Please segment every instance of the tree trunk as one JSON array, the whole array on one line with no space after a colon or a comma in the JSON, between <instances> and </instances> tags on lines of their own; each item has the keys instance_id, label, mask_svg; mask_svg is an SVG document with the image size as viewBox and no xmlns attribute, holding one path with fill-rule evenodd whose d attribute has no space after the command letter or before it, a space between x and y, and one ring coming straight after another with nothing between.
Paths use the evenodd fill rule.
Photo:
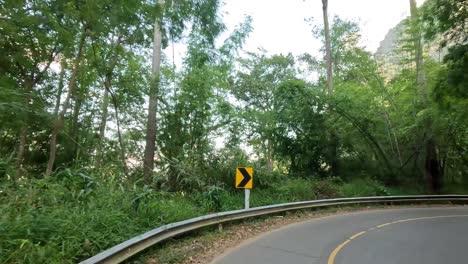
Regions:
<instances>
[{"instance_id":1,"label":"tree trunk","mask_svg":"<svg viewBox=\"0 0 468 264\"><path fill-rule=\"evenodd\" d=\"M323 14L324 25L325 41L326 54L327 74L327 84L328 94L332 94L333 90L333 78L332 61L331 48L330 31L328 17L328 0L322 0Z\"/></svg>"},{"instance_id":2,"label":"tree trunk","mask_svg":"<svg viewBox=\"0 0 468 264\"><path fill-rule=\"evenodd\" d=\"M124 172L125 176L128 176L128 169L127 164L125 151L125 147L122 136L121 132L119 115L117 103L115 101L114 107L115 111L115 115L117 127L118 139L119 141L120 157L122 165L122 168Z\"/></svg>"},{"instance_id":3,"label":"tree trunk","mask_svg":"<svg viewBox=\"0 0 468 264\"><path fill-rule=\"evenodd\" d=\"M385 110L384 109L383 113L385 121L386 121L388 134L389 140L392 147L392 149L396 154L398 158L399 163L401 168L403 167L403 163L401 155L400 147L399 146L399 142L397 137L392 123L389 115L387 111Z\"/></svg>"},{"instance_id":4,"label":"tree trunk","mask_svg":"<svg viewBox=\"0 0 468 264\"><path fill-rule=\"evenodd\" d=\"M267 140L267 145L266 143L267 151L267 169L271 172L273 172L274 168L273 148L270 140Z\"/></svg>"},{"instance_id":5,"label":"tree trunk","mask_svg":"<svg viewBox=\"0 0 468 264\"><path fill-rule=\"evenodd\" d=\"M32 93L34 85L40 81L43 77L50 67L51 63L55 60L55 49L51 51L49 60L42 69L42 70L37 73L31 73L29 76L25 75L21 76L24 78L25 105L29 110L28 106L32 97ZM29 122L30 114L28 111L26 115L26 120L21 129L20 136L20 142L18 148L17 156L15 164L15 174L13 180L16 184L16 179L20 178L23 163L27 140L27 123ZM39 64L35 64L34 67L38 69Z\"/></svg>"},{"instance_id":6,"label":"tree trunk","mask_svg":"<svg viewBox=\"0 0 468 264\"><path fill-rule=\"evenodd\" d=\"M432 130L432 121L430 117L425 117L424 124L424 143L425 147L424 164L424 176L427 182L429 191L432 193L439 193L442 186L442 175L440 158L438 157L437 146ZM415 0L410 0L410 11L413 22L416 27L413 34L414 42L417 83L423 107L429 108L428 90L426 77L424 69L423 51L421 27L420 25L418 11Z\"/></svg>"},{"instance_id":7,"label":"tree trunk","mask_svg":"<svg viewBox=\"0 0 468 264\"><path fill-rule=\"evenodd\" d=\"M107 121L108 112L109 98L109 94L107 89L105 89L104 92L102 105L101 110L102 112L101 119L99 127L99 131L96 157L95 166L97 168L101 167L102 160L102 156L103 150L102 152L103 143L105 136L105 132Z\"/></svg>"},{"instance_id":8,"label":"tree trunk","mask_svg":"<svg viewBox=\"0 0 468 264\"><path fill-rule=\"evenodd\" d=\"M339 145L339 138L337 133L335 129L333 127L330 133L330 147L329 145L330 153L330 167L332 175L333 176L338 176L340 175L339 166L339 155L338 151Z\"/></svg>"},{"instance_id":9,"label":"tree trunk","mask_svg":"<svg viewBox=\"0 0 468 264\"><path fill-rule=\"evenodd\" d=\"M27 112L26 115L26 121L22 126L20 134L20 139L15 166L15 176L13 180L15 182L21 175L24 157L25 149L27 141L27 123L29 119L29 112ZM26 78L24 85L25 98L25 102L26 106L29 105L34 84L34 80L30 78Z\"/></svg>"},{"instance_id":10,"label":"tree trunk","mask_svg":"<svg viewBox=\"0 0 468 264\"><path fill-rule=\"evenodd\" d=\"M120 126L119 109L117 101L115 95L110 92L111 86L111 78L112 74L108 73L110 74L107 74L105 82L104 82L106 90L109 92L112 98L115 112L115 116L117 128L118 139L119 143L120 155L122 166L125 176L128 176L128 170L125 152L125 148L121 132Z\"/></svg>"},{"instance_id":11,"label":"tree trunk","mask_svg":"<svg viewBox=\"0 0 468 264\"><path fill-rule=\"evenodd\" d=\"M442 186L442 180L443 172L440 159L437 150L436 142L433 138L429 138L426 143L425 170L425 178L427 179L430 190L433 193L440 193Z\"/></svg>"},{"instance_id":12,"label":"tree trunk","mask_svg":"<svg viewBox=\"0 0 468 264\"><path fill-rule=\"evenodd\" d=\"M162 36L158 19L155 20L154 27L154 35L152 67L152 79L150 88L149 99L148 115L147 122L146 143L144 157L144 177L147 182L151 181L154 165L155 148L156 132L157 127L156 120L157 106L158 98L160 65L161 61L162 43Z\"/></svg>"},{"instance_id":13,"label":"tree trunk","mask_svg":"<svg viewBox=\"0 0 468 264\"><path fill-rule=\"evenodd\" d=\"M87 90L84 78L86 73L86 69L82 68L80 72L80 83L79 81L80 86L76 88L73 95L74 102L72 118L70 123L70 127L69 135L72 141L72 147L71 151L74 165L79 165L79 156L81 144L79 143L80 139L79 138L80 134L79 133L82 122L80 122L80 113L83 112L82 109L83 103L85 99L85 95ZM84 113L88 112L86 106Z\"/></svg>"},{"instance_id":14,"label":"tree trunk","mask_svg":"<svg viewBox=\"0 0 468 264\"><path fill-rule=\"evenodd\" d=\"M22 125L24 126L21 129L20 136L20 140L18 148L16 163L16 167L15 176L13 180L15 182L21 176L22 168L24 157L25 147L27 139L27 130L26 125Z\"/></svg>"},{"instance_id":15,"label":"tree trunk","mask_svg":"<svg viewBox=\"0 0 468 264\"><path fill-rule=\"evenodd\" d=\"M416 0L410 0L410 11L413 22L416 26L416 30L414 32L414 40L415 58L417 78L417 82L421 98L424 105L426 108L428 101L428 93L426 77L424 69L422 38L421 27L419 21L418 12L416 4Z\"/></svg>"},{"instance_id":16,"label":"tree trunk","mask_svg":"<svg viewBox=\"0 0 468 264\"><path fill-rule=\"evenodd\" d=\"M72 150L73 160L75 160L76 162L78 149L79 148L78 141L79 120L80 113L83 100L83 97L80 95L76 95L74 104L73 108L73 112L71 121L69 134L71 138L72 142Z\"/></svg>"},{"instance_id":17,"label":"tree trunk","mask_svg":"<svg viewBox=\"0 0 468 264\"><path fill-rule=\"evenodd\" d=\"M102 113L99 131L96 157L95 162L95 167L98 168L100 167L103 159L102 154L103 141L105 137L105 133L108 115L109 95L112 97L115 109L117 110L117 100L113 95L111 91L111 82L114 70L117 63L118 57L118 50L121 44L123 35L119 34L116 41L115 46L115 52L112 57L112 60L108 62L109 66L105 73L104 88L104 92L102 105L101 109ZM116 113L117 122L118 128L118 132L120 135L120 126L118 116L118 111ZM119 141L121 150L121 154L124 153L123 145L120 139ZM124 171L127 176L126 163L125 158L123 159L124 165ZM122 156L125 157L125 155Z\"/></svg>"},{"instance_id":18,"label":"tree trunk","mask_svg":"<svg viewBox=\"0 0 468 264\"><path fill-rule=\"evenodd\" d=\"M324 25L325 43L326 55L327 77L327 89L328 95L332 95L334 89L333 84L333 66L331 45L330 30L329 22L328 17L328 0L322 0L323 17ZM336 131L332 128L330 132L330 136L329 155L329 159L331 170L333 176L338 176L339 172L338 165L339 167L338 156L338 145L339 138Z\"/></svg>"},{"instance_id":19,"label":"tree trunk","mask_svg":"<svg viewBox=\"0 0 468 264\"><path fill-rule=\"evenodd\" d=\"M66 68L67 67L66 60L63 58L61 62L61 69L59 79L59 83L56 100L54 111L54 117L57 117L59 111L61 99L62 94L64 85L64 79Z\"/></svg>"},{"instance_id":20,"label":"tree trunk","mask_svg":"<svg viewBox=\"0 0 468 264\"><path fill-rule=\"evenodd\" d=\"M63 104L62 109L54 122L52 131L51 135L50 144L49 158L45 175L48 176L52 173L54 166L56 155L56 150L57 138L58 134L63 127L65 114L69 106L71 97L76 86L76 81L82 57L87 34L85 29L83 29L78 48L78 53L76 56L73 67L71 76L68 87L67 95Z\"/></svg>"}]
</instances>

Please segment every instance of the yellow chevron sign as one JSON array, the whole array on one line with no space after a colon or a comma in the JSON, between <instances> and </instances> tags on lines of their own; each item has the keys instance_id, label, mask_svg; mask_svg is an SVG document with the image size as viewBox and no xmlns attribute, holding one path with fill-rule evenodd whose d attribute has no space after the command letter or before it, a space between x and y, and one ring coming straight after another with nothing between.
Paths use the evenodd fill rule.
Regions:
<instances>
[{"instance_id":1,"label":"yellow chevron sign","mask_svg":"<svg viewBox=\"0 0 468 264\"><path fill-rule=\"evenodd\" d=\"M236 185L235 183L236 188L248 189L252 189L253 185L253 168L251 167L237 167L236 170Z\"/></svg>"}]
</instances>

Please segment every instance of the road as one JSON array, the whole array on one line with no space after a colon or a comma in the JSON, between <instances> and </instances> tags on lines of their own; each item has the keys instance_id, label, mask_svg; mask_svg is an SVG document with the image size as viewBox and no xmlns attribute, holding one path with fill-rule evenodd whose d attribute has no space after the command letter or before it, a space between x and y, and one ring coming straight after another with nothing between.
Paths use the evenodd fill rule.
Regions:
<instances>
[{"instance_id":1,"label":"road","mask_svg":"<svg viewBox=\"0 0 468 264\"><path fill-rule=\"evenodd\" d=\"M468 263L468 207L441 207L439 208L415 208L378 210L350 213L314 219L284 227L242 244L214 260L212 264L352 264L423 264Z\"/></svg>"}]
</instances>

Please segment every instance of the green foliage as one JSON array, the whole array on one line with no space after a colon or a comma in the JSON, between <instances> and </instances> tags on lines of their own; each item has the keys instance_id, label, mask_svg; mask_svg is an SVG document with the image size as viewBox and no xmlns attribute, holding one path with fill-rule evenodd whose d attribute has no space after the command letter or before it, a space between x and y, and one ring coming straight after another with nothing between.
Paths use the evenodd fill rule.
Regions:
<instances>
[{"instance_id":1,"label":"green foliage","mask_svg":"<svg viewBox=\"0 0 468 264\"><path fill-rule=\"evenodd\" d=\"M19 187L15 188L4 185L0 194L1 206L0 228L2 233L0 261L8 263L35 263L39 262L58 263L74 263L91 256L122 241L159 225L174 222L193 217L197 214L203 213L191 202L180 194L174 195L157 194L147 189L134 188L128 189L115 183L111 184L95 180L83 172L69 171L60 175L53 179L23 182Z\"/></svg>"},{"instance_id":2,"label":"green foliage","mask_svg":"<svg viewBox=\"0 0 468 264\"><path fill-rule=\"evenodd\" d=\"M223 130L230 122L235 114L234 108L226 101L228 80L227 76L233 67L234 56L250 31L250 20L247 19L241 28L236 29L229 38L225 40L221 48L215 48L211 42L206 42L199 31L191 31L188 52L184 62L184 67L177 80L173 75L172 83L160 90L165 97L160 107L162 113L160 121L157 142L164 158L159 166L164 167L165 179L165 187L171 191L182 190L192 190L207 186L218 186L224 183L224 179L214 178L210 171L226 168L217 166L220 159L212 159L216 154L211 139ZM227 173L223 172L220 176L225 177ZM238 152L235 148L231 150Z\"/></svg>"},{"instance_id":3,"label":"green foliage","mask_svg":"<svg viewBox=\"0 0 468 264\"><path fill-rule=\"evenodd\" d=\"M277 195L281 197L281 199L296 201L303 201L312 200L316 199L316 193L313 191L316 186L313 181L297 178L299 179L292 179L276 184L279 185L275 188L275 192L277 192Z\"/></svg>"},{"instance_id":4,"label":"green foliage","mask_svg":"<svg viewBox=\"0 0 468 264\"><path fill-rule=\"evenodd\" d=\"M126 186L114 181L105 181L100 177L90 175L83 171L66 170L55 177L44 180L35 180L23 181L16 187L4 184L0 193L0 229L2 236L0 243L0 262L13 263L35 263L44 261L50 263L75 263L114 245L158 226L214 212L242 209L244 204L244 190L227 191L215 186L208 187L204 192L186 193L168 193L155 190L149 187ZM251 194L251 207L290 202L328 198L385 195L394 194L376 180L366 178L353 180L347 183L338 178L314 179L290 178L269 176L273 187L254 189Z\"/></svg>"},{"instance_id":5,"label":"green foliage","mask_svg":"<svg viewBox=\"0 0 468 264\"><path fill-rule=\"evenodd\" d=\"M425 38L432 39L441 34L445 35L441 45L446 45L448 41L456 41L463 44L468 38L466 31L466 22L468 19L468 12L466 6L466 2L457 0L431 0L425 2L422 8L422 19L424 23L424 28Z\"/></svg>"},{"instance_id":6,"label":"green foliage","mask_svg":"<svg viewBox=\"0 0 468 264\"><path fill-rule=\"evenodd\" d=\"M275 94L282 82L296 79L295 77L294 58L291 54L268 56L265 54L249 54L249 58L240 59L240 69L237 73L234 80L233 94L242 106L243 110L239 111L243 121L240 125L246 126L250 127L249 135L245 137L261 156L261 158L271 164L274 157L274 130L276 125L274 105Z\"/></svg>"},{"instance_id":7,"label":"green foliage","mask_svg":"<svg viewBox=\"0 0 468 264\"><path fill-rule=\"evenodd\" d=\"M0 182L4 181L8 178L12 177L13 173L14 173L14 169L12 165L13 157L11 156L9 157L0 157Z\"/></svg>"},{"instance_id":8,"label":"green foliage","mask_svg":"<svg viewBox=\"0 0 468 264\"><path fill-rule=\"evenodd\" d=\"M448 54L444 58L444 63L446 64L446 68L439 74L439 79L434 91L434 96L437 101L446 104L449 108L451 101L444 101L445 97L450 97L456 100L468 100L468 92L466 88L468 84L468 78L467 74L468 70L468 44L463 45L459 45L449 48Z\"/></svg>"},{"instance_id":9,"label":"green foliage","mask_svg":"<svg viewBox=\"0 0 468 264\"><path fill-rule=\"evenodd\" d=\"M222 188L215 186L209 186L207 191L203 193L203 195L201 201L201 206L210 210L208 211L220 211L222 207L222 197L224 192L225 192Z\"/></svg>"},{"instance_id":10,"label":"green foliage","mask_svg":"<svg viewBox=\"0 0 468 264\"><path fill-rule=\"evenodd\" d=\"M444 186L443 193L458 194L463 195L467 195L468 193L468 192L465 187L466 185L466 178L461 184L459 183L448 183Z\"/></svg>"},{"instance_id":11,"label":"green foliage","mask_svg":"<svg viewBox=\"0 0 468 264\"><path fill-rule=\"evenodd\" d=\"M261 166L260 164L256 163L252 166L255 168L254 175L255 173L254 179L254 183L255 188L262 189L270 189L274 188L277 184L282 182L286 180L289 176L276 171L271 172L265 165Z\"/></svg>"},{"instance_id":12,"label":"green foliage","mask_svg":"<svg viewBox=\"0 0 468 264\"><path fill-rule=\"evenodd\" d=\"M305 82L298 80L294 80L281 83L274 95L274 106L276 125L274 132L274 136L275 152L281 157L290 159L290 165L289 172L294 175L308 175L306 176L320 175L325 173L323 161L327 159L324 154L326 140L324 132L324 114L323 116L324 105L322 101L317 99L320 95L313 92L314 87L307 87Z\"/></svg>"},{"instance_id":13,"label":"green foliage","mask_svg":"<svg viewBox=\"0 0 468 264\"><path fill-rule=\"evenodd\" d=\"M319 199L327 199L341 197L342 195L340 188L341 180L340 178L335 177L331 177L327 179L322 179L314 182L314 186L313 187L314 193L318 200Z\"/></svg>"},{"instance_id":14,"label":"green foliage","mask_svg":"<svg viewBox=\"0 0 468 264\"><path fill-rule=\"evenodd\" d=\"M421 96L413 63L402 63L393 77L383 75L373 56L360 45L360 30L357 23L334 17L330 28L335 90L330 94L325 93L326 68L322 56L270 54L266 52L239 54L252 28L252 17L246 17L221 43L218 38L225 30L218 0L172 0L152 2L119 0L79 1L0 1L0 220L0 263L75 263L140 233L161 225L209 213L243 208L243 191L234 188L235 168L239 166L254 166L254 189L251 194L252 206L326 198L425 193L423 178L425 143L429 138L433 141L445 185L443 192L464 193L467 185L468 117L467 97L468 47L466 43L466 11L457 0L427 0L416 18L407 21L408 28L403 35L403 49L396 51L399 56L413 59L416 37L424 35L425 39L439 39L451 44L442 63L424 57L424 68L428 90L427 103ZM142 144L146 137L146 99L151 88L157 88L157 103L156 168L151 179L142 180ZM157 87L152 80L149 57L155 20L161 26L164 47L186 43L187 49L180 68L174 56L163 56ZM52 128L58 129L55 173L46 179L42 174L47 164ZM82 64L75 65L81 36L83 40ZM314 31L316 38L323 39L323 31L318 27Z\"/></svg>"},{"instance_id":15,"label":"green foliage","mask_svg":"<svg viewBox=\"0 0 468 264\"><path fill-rule=\"evenodd\" d=\"M344 197L355 197L376 196L380 196L391 195L390 191L382 184L376 180L368 178L361 179L356 179L344 184L341 188L342 193Z\"/></svg>"}]
</instances>

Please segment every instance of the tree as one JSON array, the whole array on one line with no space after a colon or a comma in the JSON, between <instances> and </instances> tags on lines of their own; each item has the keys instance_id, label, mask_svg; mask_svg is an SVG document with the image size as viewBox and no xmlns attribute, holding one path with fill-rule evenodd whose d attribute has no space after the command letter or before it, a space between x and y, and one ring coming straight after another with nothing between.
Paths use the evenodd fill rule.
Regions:
<instances>
[{"instance_id":1,"label":"tree","mask_svg":"<svg viewBox=\"0 0 468 264\"><path fill-rule=\"evenodd\" d=\"M432 121L430 116L425 118L424 125L424 139L425 151L424 174L427 181L429 190L434 193L439 193L442 185L443 168L438 156L437 144L432 129ZM426 77L424 69L423 50L422 37L421 18L417 8L415 0L410 0L410 7L412 31L412 35L414 42L414 46L416 70L416 78L417 84L420 94L420 99L424 109L429 107L429 95Z\"/></svg>"},{"instance_id":2,"label":"tree","mask_svg":"<svg viewBox=\"0 0 468 264\"><path fill-rule=\"evenodd\" d=\"M30 123L35 112L30 106L37 104L32 103L37 99L34 94L36 86L40 84L47 76L50 66L57 56L62 46L60 45L68 35L61 27L57 18L53 16L54 8L40 1L23 2L10 2L5 3L1 3L0 9L2 14L0 32L3 37L0 41L1 58L0 59L0 74L15 82L22 94L23 100L23 105L27 112L20 118L21 126L18 147L16 158L16 178L20 177L28 139L28 124Z\"/></svg>"},{"instance_id":3,"label":"tree","mask_svg":"<svg viewBox=\"0 0 468 264\"><path fill-rule=\"evenodd\" d=\"M332 52L330 36L330 29L328 17L328 0L322 0L323 19L324 23L324 32L325 40L326 54L327 76L327 85L328 93L332 95L333 89L333 69Z\"/></svg>"},{"instance_id":4,"label":"tree","mask_svg":"<svg viewBox=\"0 0 468 264\"><path fill-rule=\"evenodd\" d=\"M161 80L160 119L157 144L161 154L160 168L167 176L167 188L172 191L183 189L198 188L210 183L217 184L214 180L209 177L207 165L214 154L213 139L221 134L234 118L235 110L227 99L231 88L230 77L234 69L235 58L246 37L251 30L251 21L248 16L245 21L235 29L220 47L216 47L212 41L206 41L203 33L198 29L191 32L188 38L188 50L181 71L169 73L172 75L177 74L178 78L170 78L166 68Z\"/></svg>"},{"instance_id":5,"label":"tree","mask_svg":"<svg viewBox=\"0 0 468 264\"><path fill-rule=\"evenodd\" d=\"M328 0L322 0L322 6L324 26L325 48L325 53L327 72L326 76L327 80L327 87L328 95L332 95L334 87L333 86L333 63L331 42L330 35L330 29L328 17ZM334 174L338 174L338 137L334 131L330 131L330 145L329 149L331 165Z\"/></svg>"},{"instance_id":6,"label":"tree","mask_svg":"<svg viewBox=\"0 0 468 264\"><path fill-rule=\"evenodd\" d=\"M279 85L274 94L274 111L275 123L273 137L273 144L276 156L287 160L286 164L289 164L288 173L292 175L299 175L304 177L325 176L328 174L326 166L324 167L322 161L327 159L325 156L327 146L326 135L324 132L326 115L324 113L325 105L325 101L320 99L324 93L318 92L318 88L307 85L304 81L295 79L282 81Z\"/></svg>"},{"instance_id":7,"label":"tree","mask_svg":"<svg viewBox=\"0 0 468 264\"><path fill-rule=\"evenodd\" d=\"M160 26L159 18L157 18L154 23L153 43L152 66L152 79L150 85L149 97L147 129L146 134L146 142L143 166L144 166L144 178L148 181L151 177L154 167L155 144L156 136L156 119L158 95L158 86L160 70L162 47L162 36Z\"/></svg>"},{"instance_id":8,"label":"tree","mask_svg":"<svg viewBox=\"0 0 468 264\"><path fill-rule=\"evenodd\" d=\"M68 84L68 88L67 92L62 108L59 113L54 122L51 134L50 143L49 158L46 169L45 174L47 176L51 175L53 170L56 157L57 145L57 137L59 132L63 129L64 123L65 114L69 107L71 98L75 89L77 84L78 72L80 68L85 46L86 41L88 33L86 26L82 25L82 29L79 38L77 46L76 56L72 66L72 71L70 79Z\"/></svg>"},{"instance_id":9,"label":"tree","mask_svg":"<svg viewBox=\"0 0 468 264\"><path fill-rule=\"evenodd\" d=\"M249 58L240 60L240 70L235 78L233 94L242 104L243 109L242 114L247 126L252 128L250 133L247 137L249 141L253 144L260 155L268 165L269 169L273 171L274 151L273 133L276 122L274 116L274 95L280 84L286 81L295 79L296 71L294 67L295 62L294 58L291 54L267 56L266 54L250 54Z\"/></svg>"},{"instance_id":10,"label":"tree","mask_svg":"<svg viewBox=\"0 0 468 264\"><path fill-rule=\"evenodd\" d=\"M331 51L333 63L334 92L328 96L324 94L320 96L323 102L329 104L326 111L329 115L324 123L330 147L323 150L326 154L324 158L330 169L331 174L343 176L347 174L346 170L336 170L341 163L346 167L352 159L354 163L363 163L362 169L368 173L368 167L378 170L386 182L397 182L395 171L399 168L396 164L403 165L403 156L397 132L399 124L394 122L394 100L379 72L378 65L369 52L359 45L360 35L357 23L334 17L330 30ZM324 28L316 27L313 32L315 36L321 40L323 44L321 51L326 55L325 36ZM309 56L308 63L320 72L326 72L326 63L318 63ZM390 143L391 148L387 148L386 142ZM376 162L380 165L373 167ZM324 79L320 77L319 82Z\"/></svg>"},{"instance_id":11,"label":"tree","mask_svg":"<svg viewBox=\"0 0 468 264\"><path fill-rule=\"evenodd\" d=\"M122 42L130 46L140 42L148 24L145 20L148 15L147 5L142 1L137 2L119 1L119 2L103 0L104 1L85 1L69 5L62 3L57 5L65 22L74 25L77 32L76 37L72 36L70 41L63 53L63 60L74 57L70 67L71 72L66 95L61 109L55 119L51 135L48 165L46 171L46 175L50 175L54 168L57 151L57 138L65 126L66 112L74 101L74 115L72 120L78 121L80 106L85 99L78 96L77 86L82 84L79 79L81 66L83 61L92 61L97 71L97 75L103 77L103 85L112 99L117 119L121 161L124 171L126 170L126 160L120 130L117 103L111 89L112 81L117 62L122 51ZM99 62L91 56L103 55L97 51L96 45L110 45L109 53L103 56L104 62ZM75 141L74 146L77 147L75 136L77 126L72 124L72 137Z\"/></svg>"},{"instance_id":12,"label":"tree","mask_svg":"<svg viewBox=\"0 0 468 264\"><path fill-rule=\"evenodd\" d=\"M437 41L441 48L449 47L438 72L434 72L436 79L431 97L436 103L434 111L437 119L433 123L434 129L438 136L438 149L443 175L448 180L459 183L466 170L464 154L467 145L466 138L467 95L466 90L467 85L468 59L467 30L468 12L466 1L448 0L431 0L425 2L421 8L422 27L424 38L430 41Z\"/></svg>"},{"instance_id":13,"label":"tree","mask_svg":"<svg viewBox=\"0 0 468 264\"><path fill-rule=\"evenodd\" d=\"M163 3L157 3L158 12L155 19L153 38L153 59L152 66L153 78L150 89L149 100L147 123L146 142L144 158L144 177L147 182L151 181L154 165L155 145L157 126L156 118L158 101L158 82L161 59L161 51L167 44L168 39L176 40L180 37L187 26L187 22L191 21L192 30L197 28L202 29L201 32L209 42L213 42L214 38L224 29L224 25L218 21L218 13L220 2L216 0L193 1L185 0L183 1L170 1Z\"/></svg>"},{"instance_id":14,"label":"tree","mask_svg":"<svg viewBox=\"0 0 468 264\"><path fill-rule=\"evenodd\" d=\"M125 175L128 175L127 160L124 142L121 129L121 117L119 113L121 110L119 106L122 102L118 100L118 92L115 88L123 88L119 86L118 78L127 72L133 70L130 64L136 57L131 50L132 47L145 48L146 44L144 40L144 36L149 33L149 29L150 21L147 15L141 15L148 13L149 6L144 1L130 3L125 0L120 3L115 3L112 7L113 12L116 16L103 24L92 36L93 59L93 63L101 79L104 90L101 108L102 112L97 144L96 167L99 167L103 159L101 149L104 137L108 115L108 106L110 100L114 108L115 120L117 131L117 135L119 146L121 165ZM130 63L126 63L121 60L129 61ZM126 64L126 67L120 67Z\"/></svg>"}]
</instances>

